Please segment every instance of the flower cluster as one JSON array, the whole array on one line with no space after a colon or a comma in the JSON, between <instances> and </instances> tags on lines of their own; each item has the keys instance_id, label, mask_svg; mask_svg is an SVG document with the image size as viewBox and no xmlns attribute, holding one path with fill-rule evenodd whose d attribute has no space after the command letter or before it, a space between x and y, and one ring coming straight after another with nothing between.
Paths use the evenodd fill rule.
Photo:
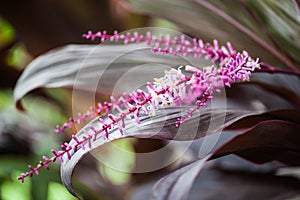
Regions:
<instances>
[{"instance_id":1,"label":"flower cluster","mask_svg":"<svg viewBox=\"0 0 300 200\"><path fill-rule=\"evenodd\" d=\"M182 123L201 107L206 105L207 101L212 98L215 92L220 92L220 89L226 86L230 87L233 82L249 81L251 73L259 68L259 61L251 58L247 52L240 53L233 50L229 43L227 48L223 47L219 48L217 42L214 42L214 46L204 44L202 40L194 39L192 44L183 37L179 38L172 38L169 36L156 38L149 33L145 36L134 33L132 37L130 34L120 35L116 32L111 36L107 35L105 31L94 34L90 32L83 37L94 39L99 37L102 42L106 39L113 41L118 41L123 40L125 44L129 42L138 42L155 43L154 52L169 53L182 53L186 55L192 53L196 56L203 55L216 61L220 61L220 67L212 66L206 67L202 70L189 65L175 69L166 70L163 77L154 79L152 83L147 83L147 91L139 89L129 94L124 94L117 99L112 96L110 102L99 103L97 108L93 108L89 111L75 119L71 118L68 123L61 126L57 126L56 132L62 131L66 128L71 128L74 124L79 123L88 118L93 118L98 115L106 114L107 118L99 117L100 127L90 127L91 132L86 131L84 136L80 139L73 134L72 138L75 144L71 145L68 143L63 144L60 151L51 150L53 155L51 158L44 156L42 161L35 167L29 166L30 171L22 174L17 178L23 182L25 178L34 174L38 175L38 170L43 167L49 169L48 164L59 160L63 163L63 156L67 155L68 159L71 159L71 151L75 152L86 147L91 148L91 143L98 138L99 134L103 139L109 138L109 131L115 127L117 127L121 135L125 133L125 118L135 119L136 123L140 123L140 114L155 116L158 108L162 106L179 106L183 104L195 105L193 108L187 111L186 115L181 117L176 124L178 126Z\"/></svg>"},{"instance_id":2,"label":"flower cluster","mask_svg":"<svg viewBox=\"0 0 300 200\"><path fill-rule=\"evenodd\" d=\"M83 35L84 38L93 40L98 39L102 42L108 40L112 42L116 42L123 41L124 44L133 43L139 43L144 42L148 45L153 45L152 51L155 53L158 52L164 54L172 54L176 55L180 53L185 56L192 54L195 58L205 56L206 59L212 59L214 62L219 61L222 67L231 57L235 58L237 54L237 51L233 49L231 43L227 42L227 47L223 46L219 47L218 41L214 40L212 46L210 43L206 43L202 40L197 38L187 39L183 34L179 37L176 36L172 37L168 34L165 35L161 34L158 38L156 35L152 35L151 32L147 32L145 35L141 35L137 32L132 33L128 32L124 34L114 31L114 35L108 35L106 31L94 33L90 31L88 33Z\"/></svg>"},{"instance_id":3,"label":"flower cluster","mask_svg":"<svg viewBox=\"0 0 300 200\"><path fill-rule=\"evenodd\" d=\"M213 40L213 45L204 42L203 40L195 38L189 40L183 35L179 37L172 37L168 34L159 36L153 35L149 31L144 35L138 33L138 32L122 34L115 31L113 35L108 35L106 31L94 33L90 31L88 33L83 35L84 38L93 40L98 39L102 42L108 40L111 42L123 42L124 44L133 43L140 43L144 42L148 45L153 45L152 51L155 53L160 53L165 54L170 53L174 55L181 53L183 56L194 55L194 57L200 57L202 56L206 59L211 59L215 62L219 62L219 66L222 67L228 65L226 68L222 68L222 70L230 70L234 74L237 70L241 70L236 65L239 63L246 62L243 67L247 69L252 66L251 72L252 71L258 68L258 60L253 60L246 51L241 54L234 50L231 44L227 41L227 47L223 46L220 47L217 40ZM60 126L58 125L55 130L56 133L61 132L68 128L71 129L75 124L79 124L85 121L101 114L106 114L110 111L112 107L119 105L122 101L118 100L119 101L112 101L111 103L105 102L103 104L99 102L97 108L90 107L92 108L84 114L78 113L78 118L70 118L69 121ZM249 80L249 75L242 70L238 73L234 76L244 76L245 80ZM191 101L195 98L186 98L185 102ZM236 77L232 81L237 81L244 80ZM225 85L229 86L232 80L228 80ZM226 71L221 73L227 73Z\"/></svg>"}]
</instances>

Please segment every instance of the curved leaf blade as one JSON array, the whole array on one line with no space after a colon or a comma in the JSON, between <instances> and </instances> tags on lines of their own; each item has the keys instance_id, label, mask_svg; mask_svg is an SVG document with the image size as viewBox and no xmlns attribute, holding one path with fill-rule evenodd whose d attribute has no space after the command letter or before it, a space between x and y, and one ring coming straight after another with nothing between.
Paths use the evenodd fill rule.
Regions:
<instances>
[{"instance_id":1,"label":"curved leaf blade","mask_svg":"<svg viewBox=\"0 0 300 200\"><path fill-rule=\"evenodd\" d=\"M229 154L233 153L253 162L260 163L264 163L276 160L289 165L300 165L300 125L286 121L280 120L268 120L260 123L238 136L237 136L214 152L212 158L217 158Z\"/></svg>"},{"instance_id":2,"label":"curved leaf blade","mask_svg":"<svg viewBox=\"0 0 300 200\"><path fill-rule=\"evenodd\" d=\"M79 148L75 153L72 149L70 161L65 154L63 158L64 161L61 166L61 174L62 182L71 193L75 196L77 196L72 187L71 183L73 170L82 157L87 153L94 149L99 147L104 144L111 141L127 137L144 138L150 138L168 140L180 140L178 141L193 140L220 131L234 122L244 117L259 113L254 111L232 110L225 111L222 109L217 109L213 110L209 109L203 109L192 117L187 119L185 123L178 129L175 125L177 118L182 116L189 107L168 107L164 109L159 109L156 116L152 117L148 115L140 116L141 125L137 125L134 119L126 119L125 122L126 126L124 130L125 131L123 135L121 135L117 127L112 128L109 133L109 139L104 139L99 134L95 140L91 140L91 148L88 148L88 140L84 144L87 148ZM102 126L97 118L84 127L81 131L79 131L76 135L79 140L83 138L87 133L94 134L90 128L92 126L98 128ZM75 145L76 141L74 139L69 142L70 145Z\"/></svg>"},{"instance_id":3,"label":"curved leaf blade","mask_svg":"<svg viewBox=\"0 0 300 200\"><path fill-rule=\"evenodd\" d=\"M247 171L236 169L229 169L219 163L219 160L210 161L206 163L204 158L177 170L159 180L154 186L152 190L152 200L165 200L182 199L197 200L218 199L221 197L226 200L239 199L271 199L281 197L280 199L283 199L294 196L300 193L299 180L289 177L281 177L271 174L269 170L273 169L268 166L266 172L258 170L259 168L253 164L247 165ZM234 160L230 159L226 162L235 162L235 166L239 165L240 160ZM180 189L184 189L184 195ZM194 185L189 185L191 181ZM178 188L174 188L177 184ZM227 158L224 156L223 160Z\"/></svg>"},{"instance_id":4,"label":"curved leaf blade","mask_svg":"<svg viewBox=\"0 0 300 200\"><path fill-rule=\"evenodd\" d=\"M18 81L14 90L14 99L21 109L20 101L23 96L35 89L40 88L74 87L76 89L91 90L95 89L102 93L108 92L110 95L117 81L127 72L136 67L142 67L142 70L137 70L131 74L132 79L122 84L122 91L115 91L120 93L127 92L132 92L137 86L137 79L141 79L151 81L155 77L160 77L163 71L161 64L169 67L189 64L188 60L179 58L172 55L165 55L155 54L150 51L151 47L141 44L115 45L70 45L57 49L51 51L37 58L29 64L22 74ZM144 64L158 64L157 67L149 67ZM199 63L199 59L197 62L194 58L195 63ZM106 91L102 91L104 87Z\"/></svg>"},{"instance_id":5,"label":"curved leaf blade","mask_svg":"<svg viewBox=\"0 0 300 200\"><path fill-rule=\"evenodd\" d=\"M217 166L214 166L214 162L211 163L212 166L206 166L201 171L195 180L194 184L190 192L188 200L199 200L216 199L220 199L220 196L223 200L242 199L293 199L300 195L300 183L299 179L294 178L290 177L284 177L278 176L268 173L261 173L234 171L224 169Z\"/></svg>"},{"instance_id":6,"label":"curved leaf blade","mask_svg":"<svg viewBox=\"0 0 300 200\"><path fill-rule=\"evenodd\" d=\"M224 143L216 150L203 160L199 160L174 172L159 180L153 188L152 199L159 200L166 200L179 198L177 199L195 199L195 195L199 199L205 199L206 195L201 195L193 190L189 196L188 194L195 180L195 186L202 188L206 179L201 180L195 178L199 175L201 177L200 171L203 167L206 161L224 156L230 154L234 154L251 161L261 164L275 160L283 162L289 165L300 165L300 142L300 128L299 124L281 120L268 120L257 124L257 125L233 138L224 144ZM297 121L297 115L287 116L288 111L277 111L275 112L270 112L273 116L280 115L291 118ZM249 190L244 189L243 193L249 193ZM257 190L254 186L251 190ZM226 136L231 138L231 134ZM258 193L258 197L263 195ZM265 195L273 195L269 193ZM232 179L229 176L229 181ZM278 186L276 183L274 187ZM243 119L249 118L248 116ZM259 177L256 178L260 181ZM211 196L213 194L207 194Z\"/></svg>"},{"instance_id":7,"label":"curved leaf blade","mask_svg":"<svg viewBox=\"0 0 300 200\"><path fill-rule=\"evenodd\" d=\"M231 107L235 108L238 107L246 109L248 108L257 107L258 109L268 111L284 109L299 109L300 89L300 78L297 76L290 75L278 73L253 73L251 77L251 81L246 83L239 83L233 84L231 88L226 88L226 96L228 100L229 105L227 105L230 109Z\"/></svg>"},{"instance_id":8,"label":"curved leaf blade","mask_svg":"<svg viewBox=\"0 0 300 200\"><path fill-rule=\"evenodd\" d=\"M299 37L300 31L300 27L299 12L294 4L293 0L285 1L270 1L272 0L264 1L253 1L253 0L248 3L250 10L255 11L256 16L265 28L272 36L274 41L279 48L286 53L293 57L299 64L300 48Z\"/></svg>"},{"instance_id":9,"label":"curved leaf blade","mask_svg":"<svg viewBox=\"0 0 300 200\"><path fill-rule=\"evenodd\" d=\"M246 129L252 127L261 122L271 120L282 120L288 122L294 123L300 125L300 112L296 110L276 110L267 112L261 114L248 116L239 120L232 124L229 127L225 128L229 130L242 129Z\"/></svg>"},{"instance_id":10,"label":"curved leaf blade","mask_svg":"<svg viewBox=\"0 0 300 200\"><path fill-rule=\"evenodd\" d=\"M191 1L169 0L156 0L152 1L140 0L127 0L134 8L147 14L164 18L173 22L181 28L195 36L200 37L205 40L210 41L214 39L218 39L222 43L229 41L239 50L247 48L251 55L259 57L267 63L278 66L285 67L298 71L299 67L288 58L282 50L281 46L274 43L273 34L275 30L281 27L275 23L269 28L273 31L267 32L265 29L265 24L261 25L253 15L248 10L256 12L250 4L257 4L257 0L243 1L205 1L197 0ZM284 24L289 27L288 29L293 31L293 38L289 33L287 37L291 37L294 43L299 44L295 39L299 35L297 31L298 27L294 29L297 19L297 15L293 14L298 11L292 7L290 2L285 4L278 1L267 1L263 7L261 5L259 12L270 13L269 10L278 7L283 7L285 8L276 10L279 14L277 15ZM286 17L286 10L289 10L292 14ZM293 24L284 23L286 19ZM225 15L232 19L229 20L224 18ZM204 4L214 9L209 10ZM164 8L168 8L169 12L165 12ZM282 42L287 43L284 39ZM217 13L215 10L219 10Z\"/></svg>"},{"instance_id":11,"label":"curved leaf blade","mask_svg":"<svg viewBox=\"0 0 300 200\"><path fill-rule=\"evenodd\" d=\"M159 180L153 187L151 199L154 200L176 200L187 199L188 195L188 193L192 187L194 181L198 175L200 171L204 166L207 160L208 158L209 160L210 155L208 155L208 156L183 167L168 175Z\"/></svg>"}]
</instances>

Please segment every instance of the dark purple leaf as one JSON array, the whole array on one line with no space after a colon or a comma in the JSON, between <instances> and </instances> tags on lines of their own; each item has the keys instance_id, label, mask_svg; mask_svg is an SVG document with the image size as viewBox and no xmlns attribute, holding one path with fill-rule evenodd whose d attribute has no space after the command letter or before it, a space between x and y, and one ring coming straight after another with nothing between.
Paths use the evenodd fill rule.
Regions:
<instances>
[{"instance_id":1,"label":"dark purple leaf","mask_svg":"<svg viewBox=\"0 0 300 200\"><path fill-rule=\"evenodd\" d=\"M276 164L260 166L247 162L237 158L227 156L219 160L219 159L206 163L206 158L192 163L160 179L153 188L152 193L152 200L168 200L179 199L200 200L217 199L221 197L225 199L270 199L278 196L282 197L292 197L300 193L299 180L286 177L280 177L273 175L274 170L278 168Z\"/></svg>"},{"instance_id":2,"label":"dark purple leaf","mask_svg":"<svg viewBox=\"0 0 300 200\"><path fill-rule=\"evenodd\" d=\"M190 192L188 200L208 200L212 199L235 200L262 199L292 199L300 194L300 183L299 179L292 178L288 177L282 177L271 174L257 173L250 172L232 171L221 169L223 168L210 167L206 165L201 171L195 180L194 184Z\"/></svg>"},{"instance_id":3,"label":"dark purple leaf","mask_svg":"<svg viewBox=\"0 0 300 200\"><path fill-rule=\"evenodd\" d=\"M117 93L130 92L144 84L148 81L152 81L154 77L162 77L164 69L185 64L189 64L190 59L184 59L171 55L163 55L151 53L151 47L141 44L117 45L108 45L102 44L100 45L71 45L51 51L37 58L28 65L17 82L14 92L15 102L22 108L20 101L23 96L35 89L40 88L72 87L76 89L102 93L110 95L114 91ZM125 75L126 79L122 83L118 83ZM193 59L194 63L198 63L203 61ZM151 67L145 64L151 63Z\"/></svg>"},{"instance_id":4,"label":"dark purple leaf","mask_svg":"<svg viewBox=\"0 0 300 200\"><path fill-rule=\"evenodd\" d=\"M278 73L273 74L269 73L253 73L251 77L251 81L246 83L238 83L234 84L231 88L226 88L226 94L228 101L228 108L240 108L247 109L247 108L263 110L267 111L281 109L292 109L299 108L300 88L299 89L300 82L300 78L297 76L290 75Z\"/></svg>"},{"instance_id":5,"label":"dark purple leaf","mask_svg":"<svg viewBox=\"0 0 300 200\"><path fill-rule=\"evenodd\" d=\"M278 96L295 106L295 107L300 108L300 86L299 88L300 82L300 77L297 75L285 74L277 73L273 74L269 73L257 73L252 76L251 81L249 84L253 84L258 86L265 90L265 91Z\"/></svg>"},{"instance_id":6,"label":"dark purple leaf","mask_svg":"<svg viewBox=\"0 0 300 200\"><path fill-rule=\"evenodd\" d=\"M300 165L300 134L300 126L294 123L280 120L269 120L260 123L245 132L240 134L232 139L228 141L224 140L219 144L219 148L211 153L211 157L206 159L212 159L231 154L235 154L249 160L260 164L272 161L279 161L291 165ZM208 193L201 193L199 189L191 191L189 199L214 199L218 196L223 194L228 199L233 199L233 193L226 193L226 189L227 181L232 181L237 180L242 181L243 179L250 178L249 183L252 186L248 188L241 186L241 192L238 193L240 199L245 199L245 196L251 193L255 199L263 197L267 197L280 194L285 195L290 190L294 192L293 182L288 188L283 187L284 178L281 178L255 175L255 178L251 179L251 175L240 172L243 171L258 172L258 167L253 164L245 164L241 165L241 161L238 161L238 165L226 164L216 161L217 166L232 170L239 172L231 172L233 176L229 175L227 179L225 178L221 179L220 188L215 189L213 183L207 184L207 181L216 182L205 175L209 172L212 177L227 174L221 171L213 171L213 175L210 170L203 171L204 175L200 173L198 177L205 176L202 180L200 179L195 183L193 187L202 187L213 191ZM153 199L173 199L177 196L182 197L178 199L188 199L187 193L190 189L190 183L185 188L185 181L190 180L194 181L196 174L188 175L198 168L198 173L203 166L201 166L192 170L187 166L176 171L161 179L153 188ZM256 184L262 182L266 177L265 184L270 184L266 187L267 193L260 193ZM269 112L275 115L281 115L288 117L287 111L281 111L277 112ZM266 167L266 170L276 169L279 165L275 163ZM271 192L272 188L279 188L276 194ZM271 180L278 181L271 184ZM300 187L296 191L300 193ZM231 138L231 134L226 137ZM175 189L174 185L179 186ZM178 177L185 177L184 179ZM291 119L296 116L292 116ZM299 120L295 118L294 120Z\"/></svg>"},{"instance_id":7,"label":"dark purple leaf","mask_svg":"<svg viewBox=\"0 0 300 200\"><path fill-rule=\"evenodd\" d=\"M231 154L212 160L212 165L216 168L228 171L235 171L248 173L267 174L272 174L276 173L277 170L283 167L285 167L285 165L276 161L266 163L262 164L257 164L244 159L238 156L233 154Z\"/></svg>"},{"instance_id":8,"label":"dark purple leaf","mask_svg":"<svg viewBox=\"0 0 300 200\"><path fill-rule=\"evenodd\" d=\"M147 115L140 117L141 124L137 125L134 119L128 120L130 119L125 120L126 126L124 130L125 131L123 135L121 135L117 127L113 128L109 133L109 139L104 140L100 134L95 141L91 140L91 148L88 148L87 140L85 143L86 149L79 148L76 152L71 152L72 156L70 160L68 159L67 155L64 155L64 162L62 163L61 170L62 182L73 195L76 195L71 186L71 179L74 168L82 157L87 153L94 149L99 147L104 144L113 140L129 137L142 138L150 138L168 140L191 140L203 137L217 132L228 126L239 119L249 115L255 114L258 112L231 110L225 111L221 109L217 110L202 109L199 113L195 114L192 118L187 119L185 123L181 125L179 129L175 126L176 119L184 114L189 107L167 107L164 109L159 109L155 117L151 117ZM98 119L95 119L87 125L80 131L76 135L79 140L85 136L87 130L90 134L94 134L90 128L92 126L98 128L102 126ZM71 140L69 145L75 145L77 141Z\"/></svg>"},{"instance_id":9,"label":"dark purple leaf","mask_svg":"<svg viewBox=\"0 0 300 200\"><path fill-rule=\"evenodd\" d=\"M152 194L151 199L160 200L177 200L186 199L195 179L204 165L207 160L210 156L209 154L208 156L204 158L179 169L172 173L166 176L161 179L154 185Z\"/></svg>"},{"instance_id":10,"label":"dark purple leaf","mask_svg":"<svg viewBox=\"0 0 300 200\"><path fill-rule=\"evenodd\" d=\"M265 112L261 114L248 116L239 120L232 124L228 127L225 129L244 129L249 128L263 121L270 120L282 120L294 123L299 125L300 123L300 112L297 110L274 110L276 111Z\"/></svg>"},{"instance_id":11,"label":"dark purple leaf","mask_svg":"<svg viewBox=\"0 0 300 200\"><path fill-rule=\"evenodd\" d=\"M207 162L209 163L201 162L204 160L199 160L175 171L159 180L152 189L152 200L166 200L181 199L198 200L218 199L222 196L222 199L272 199L293 197L300 194L300 181L296 179L288 177L280 177L274 175L274 171L280 166L276 163L270 163L262 165L258 165L241 160L232 156L224 156L226 157Z\"/></svg>"},{"instance_id":12,"label":"dark purple leaf","mask_svg":"<svg viewBox=\"0 0 300 200\"><path fill-rule=\"evenodd\" d=\"M289 1L249 1L247 4L249 7L247 11L252 14L262 29L269 34L269 37L276 46L279 49L285 53L295 63L299 63L300 49L299 42L293 40L294 36L299 35L300 30L299 11L299 1L295 0L291 0ZM289 30L288 33L283 30ZM281 27L285 27L284 29Z\"/></svg>"},{"instance_id":13,"label":"dark purple leaf","mask_svg":"<svg viewBox=\"0 0 300 200\"><path fill-rule=\"evenodd\" d=\"M282 35L287 35L277 23L268 21L263 24L258 23L255 17L248 12L248 10L255 12L255 10L250 8L249 4L259 4L255 1L211 1L195 0L191 1L169 0L156 0L152 1L142 0L128 0L134 8L147 14L164 18L173 22L183 30L197 37L200 37L206 41L210 41L217 38L221 43L231 42L236 48L241 50L247 48L251 55L260 57L263 61L277 66L288 67L294 70L299 70L299 65L298 67L288 58L282 52L281 44L274 44L274 41L268 37L279 30ZM299 26L297 10L289 0L285 4L279 1L270 1L267 3L260 3L260 11L270 15L268 18L280 20L284 25L289 27L290 32L288 39L293 41L293 46L298 43L291 39L299 36ZM167 6L169 12L164 11ZM277 15L273 15L276 10ZM270 30L266 30L266 25ZM293 52L298 52L295 48Z\"/></svg>"},{"instance_id":14,"label":"dark purple leaf","mask_svg":"<svg viewBox=\"0 0 300 200\"><path fill-rule=\"evenodd\" d=\"M262 163L269 162L275 160L291 165L300 165L300 126L297 124L285 121L279 120L268 120L260 123L228 142L217 150L212 157L213 158L221 157L222 156L233 153L254 162L258 163Z\"/></svg>"}]
</instances>

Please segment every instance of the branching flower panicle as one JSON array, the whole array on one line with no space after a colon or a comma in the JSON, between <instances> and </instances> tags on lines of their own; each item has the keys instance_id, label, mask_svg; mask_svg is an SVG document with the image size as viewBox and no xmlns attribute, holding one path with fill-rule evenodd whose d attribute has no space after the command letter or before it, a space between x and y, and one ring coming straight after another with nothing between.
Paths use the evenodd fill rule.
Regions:
<instances>
[{"instance_id":1,"label":"branching flower panicle","mask_svg":"<svg viewBox=\"0 0 300 200\"><path fill-rule=\"evenodd\" d=\"M229 72L225 72L232 69L226 69L230 67L235 67L235 62L241 63L241 60L247 59L247 61L243 67L250 67L258 69L259 60L253 60L245 50L242 54L234 50L231 44L228 41L226 46L219 46L218 41L214 40L212 45L203 41L203 40L195 38L189 40L183 35L179 37L172 37L167 34L158 36L154 35L150 32L148 32L144 35L138 33L138 32L122 34L115 30L113 35L108 35L106 31L94 33L90 31L88 33L83 35L84 38L94 40L98 39L102 42L108 40L111 42L123 42L124 44L133 43L144 43L148 45L153 45L152 51L155 53L168 54L172 54L174 55L181 54L185 56L193 55L195 57L203 57L206 59L211 59L215 62L219 62L219 66L222 67L230 63L230 65L223 69L225 74ZM88 119L92 119L96 116L108 113L113 107L119 105L123 98L124 97L110 103L104 102L103 104L99 103L97 108L92 108L84 114L78 113L78 117L75 119L70 117L69 121L60 126L56 126L55 132L61 132L68 128L72 128L76 124L80 124ZM248 81L249 78L245 72L242 76ZM229 80L223 84L229 86L231 80ZM239 81L239 79L233 78L233 81ZM185 102L192 101L191 99L186 99ZM241 76L242 71L238 74ZM235 73L235 71L231 71L231 73ZM126 100L130 101L130 97ZM242 69L234 69L238 70Z\"/></svg>"},{"instance_id":2,"label":"branching flower panicle","mask_svg":"<svg viewBox=\"0 0 300 200\"><path fill-rule=\"evenodd\" d=\"M43 167L49 169L49 163L59 160L63 163L63 156L66 155L69 160L72 156L71 152L75 152L80 149L91 148L93 141L97 139L99 135L104 139L109 138L110 130L117 127L121 135L125 133L125 118L134 119L139 125L141 112L145 115L155 116L157 109L163 106L179 106L183 104L194 105L186 114L177 120L176 125L177 127L202 106L205 106L208 100L213 98L214 93L219 92L225 86L230 87L232 83L236 82L249 81L251 73L259 68L259 59L254 60L249 56L247 52L240 53L234 50L229 42L226 47L219 47L218 42L214 41L214 46L195 38L192 42L186 40L184 36L171 38L170 35L157 37L148 33L144 36L137 33L131 34L119 34L115 31L114 35L108 35L105 31L94 34L90 32L83 36L88 39L94 39L98 38L102 41L107 39L111 41L122 41L126 44L130 42L144 42L149 45L154 42L153 52L178 54L181 53L186 56L192 54L196 57L202 56L219 62L219 67L215 66L209 66L202 69L192 66L181 66L176 69L171 68L165 71L165 75L159 78L155 78L153 82L148 82L146 91L138 89L129 94L124 94L118 98L112 97L110 102L99 103L97 108L92 108L87 112L83 114L79 114L77 119L70 118L69 122L57 127L55 131L59 132L80 123L88 118L94 118L99 115L106 114L108 118L98 117L101 127L89 127L91 131L86 131L82 139L74 135L71 137L76 143L72 145L68 143L63 144L60 151L51 150L53 155L51 158L44 156L42 161L35 167L29 166L30 171L22 174L17 178L23 182L25 178L34 174L38 175L38 170Z\"/></svg>"}]
</instances>

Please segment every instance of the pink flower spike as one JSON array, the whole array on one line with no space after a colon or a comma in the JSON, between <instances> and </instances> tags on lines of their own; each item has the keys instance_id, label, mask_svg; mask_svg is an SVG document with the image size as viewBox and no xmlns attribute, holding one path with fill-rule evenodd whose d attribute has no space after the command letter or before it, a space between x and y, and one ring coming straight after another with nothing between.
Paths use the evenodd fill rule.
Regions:
<instances>
[{"instance_id":1,"label":"pink flower spike","mask_svg":"<svg viewBox=\"0 0 300 200\"><path fill-rule=\"evenodd\" d=\"M138 98L135 93L131 93L133 94L130 94L130 98L138 105L140 104L140 100L139 102Z\"/></svg>"},{"instance_id":2,"label":"pink flower spike","mask_svg":"<svg viewBox=\"0 0 300 200\"><path fill-rule=\"evenodd\" d=\"M58 156L57 152L53 149L51 151L54 156L57 157Z\"/></svg>"},{"instance_id":3,"label":"pink flower spike","mask_svg":"<svg viewBox=\"0 0 300 200\"><path fill-rule=\"evenodd\" d=\"M126 101L124 101L123 104L125 108L130 109L134 106Z\"/></svg>"},{"instance_id":4,"label":"pink flower spike","mask_svg":"<svg viewBox=\"0 0 300 200\"><path fill-rule=\"evenodd\" d=\"M139 106L139 109L138 107L134 113L134 117L136 121L137 124L140 124L140 120L138 116L141 108Z\"/></svg>"},{"instance_id":5,"label":"pink flower spike","mask_svg":"<svg viewBox=\"0 0 300 200\"><path fill-rule=\"evenodd\" d=\"M107 33L106 31L103 31L101 35L101 42L104 42L107 38L106 39Z\"/></svg>"},{"instance_id":6,"label":"pink flower spike","mask_svg":"<svg viewBox=\"0 0 300 200\"><path fill-rule=\"evenodd\" d=\"M230 42L227 42L227 46L229 51L231 55L235 55L236 53L236 52L233 48Z\"/></svg>"},{"instance_id":7,"label":"pink flower spike","mask_svg":"<svg viewBox=\"0 0 300 200\"><path fill-rule=\"evenodd\" d=\"M56 130L55 128L54 132L57 133L61 132L61 129L59 125L56 125Z\"/></svg>"},{"instance_id":8,"label":"pink flower spike","mask_svg":"<svg viewBox=\"0 0 300 200\"><path fill-rule=\"evenodd\" d=\"M151 41L151 32L148 31L147 33L146 31L146 35L145 39L146 45L150 45Z\"/></svg>"},{"instance_id":9,"label":"pink flower spike","mask_svg":"<svg viewBox=\"0 0 300 200\"><path fill-rule=\"evenodd\" d=\"M91 150L92 145L91 144L91 135L89 135L85 138L84 139L88 141L88 146Z\"/></svg>"},{"instance_id":10,"label":"pink flower spike","mask_svg":"<svg viewBox=\"0 0 300 200\"><path fill-rule=\"evenodd\" d=\"M58 157L61 163L63 163L63 159L62 156L60 156Z\"/></svg>"},{"instance_id":11,"label":"pink flower spike","mask_svg":"<svg viewBox=\"0 0 300 200\"><path fill-rule=\"evenodd\" d=\"M122 128L125 128L125 121L124 117L125 119L125 114L123 112L120 117L121 117L122 121Z\"/></svg>"},{"instance_id":12,"label":"pink flower spike","mask_svg":"<svg viewBox=\"0 0 300 200\"><path fill-rule=\"evenodd\" d=\"M103 128L105 132L105 139L108 139L109 133L107 129L107 127L103 127Z\"/></svg>"},{"instance_id":13,"label":"pink flower spike","mask_svg":"<svg viewBox=\"0 0 300 200\"><path fill-rule=\"evenodd\" d=\"M148 95L147 96L146 92L142 91L144 90L138 89L137 92L142 98L146 99Z\"/></svg>"},{"instance_id":14,"label":"pink flower spike","mask_svg":"<svg viewBox=\"0 0 300 200\"><path fill-rule=\"evenodd\" d=\"M112 122L116 123L116 119L112 114L108 114L108 116L112 121Z\"/></svg>"},{"instance_id":15,"label":"pink flower spike","mask_svg":"<svg viewBox=\"0 0 300 200\"><path fill-rule=\"evenodd\" d=\"M43 156L43 158L45 161L49 161L49 158L45 156Z\"/></svg>"},{"instance_id":16,"label":"pink flower spike","mask_svg":"<svg viewBox=\"0 0 300 200\"><path fill-rule=\"evenodd\" d=\"M27 167L38 176L39 174L38 170L33 167L30 165Z\"/></svg>"},{"instance_id":17,"label":"pink flower spike","mask_svg":"<svg viewBox=\"0 0 300 200\"><path fill-rule=\"evenodd\" d=\"M89 128L93 131L95 136L99 133L98 132L95 128L94 126L90 126ZM87 131L86 130L86 132L87 132Z\"/></svg>"},{"instance_id":18,"label":"pink flower spike","mask_svg":"<svg viewBox=\"0 0 300 200\"><path fill-rule=\"evenodd\" d=\"M156 92L156 90L153 85L149 82L147 84L147 88L155 92Z\"/></svg>"},{"instance_id":19,"label":"pink flower spike","mask_svg":"<svg viewBox=\"0 0 300 200\"><path fill-rule=\"evenodd\" d=\"M80 144L83 151L85 150L85 146L83 142ZM85 141L87 139L84 135L83 138Z\"/></svg>"},{"instance_id":20,"label":"pink flower spike","mask_svg":"<svg viewBox=\"0 0 300 200\"><path fill-rule=\"evenodd\" d=\"M64 150L62 151L67 153L68 160L69 159L70 161L71 157L70 152L69 151L67 147L68 146L62 145L61 144L61 149ZM62 159L62 156L58 157ZM61 160L61 162L62 162L62 161Z\"/></svg>"},{"instance_id":21,"label":"pink flower spike","mask_svg":"<svg viewBox=\"0 0 300 200\"><path fill-rule=\"evenodd\" d=\"M103 108L102 104L100 102L97 104L98 108L96 111L98 115L102 112Z\"/></svg>"},{"instance_id":22,"label":"pink flower spike","mask_svg":"<svg viewBox=\"0 0 300 200\"><path fill-rule=\"evenodd\" d=\"M79 142L80 144L80 142L77 136L73 135L72 134L72 139L74 139L78 145Z\"/></svg>"},{"instance_id":23,"label":"pink flower spike","mask_svg":"<svg viewBox=\"0 0 300 200\"><path fill-rule=\"evenodd\" d=\"M43 159L47 162L44 162L44 167L45 165L46 170L49 170L49 165L47 164L51 161L45 156L43 156Z\"/></svg>"},{"instance_id":24,"label":"pink flower spike","mask_svg":"<svg viewBox=\"0 0 300 200\"><path fill-rule=\"evenodd\" d=\"M118 128L121 134L122 136L123 134L123 129L121 125L119 124L121 123L117 123Z\"/></svg>"},{"instance_id":25,"label":"pink flower spike","mask_svg":"<svg viewBox=\"0 0 300 200\"><path fill-rule=\"evenodd\" d=\"M99 121L104 125L106 125L106 123L104 119L103 118L99 118Z\"/></svg>"},{"instance_id":26,"label":"pink flower spike","mask_svg":"<svg viewBox=\"0 0 300 200\"><path fill-rule=\"evenodd\" d=\"M100 132L96 130L95 127L91 126L89 128L93 131L94 135L93 133L93 141L95 141L97 137L97 136L99 133ZM86 135L90 135L89 132L85 130Z\"/></svg>"},{"instance_id":27,"label":"pink flower spike","mask_svg":"<svg viewBox=\"0 0 300 200\"><path fill-rule=\"evenodd\" d=\"M194 73L198 73L200 70L192 66L188 65L186 65L185 68L186 71Z\"/></svg>"},{"instance_id":28,"label":"pink flower spike","mask_svg":"<svg viewBox=\"0 0 300 200\"><path fill-rule=\"evenodd\" d=\"M16 179L21 180L21 183L25 183L24 182L25 177L27 177L26 174L23 173Z\"/></svg>"},{"instance_id":29,"label":"pink flower spike","mask_svg":"<svg viewBox=\"0 0 300 200\"><path fill-rule=\"evenodd\" d=\"M219 50L218 40L217 42L217 40L213 40L214 48L215 50Z\"/></svg>"}]
</instances>

